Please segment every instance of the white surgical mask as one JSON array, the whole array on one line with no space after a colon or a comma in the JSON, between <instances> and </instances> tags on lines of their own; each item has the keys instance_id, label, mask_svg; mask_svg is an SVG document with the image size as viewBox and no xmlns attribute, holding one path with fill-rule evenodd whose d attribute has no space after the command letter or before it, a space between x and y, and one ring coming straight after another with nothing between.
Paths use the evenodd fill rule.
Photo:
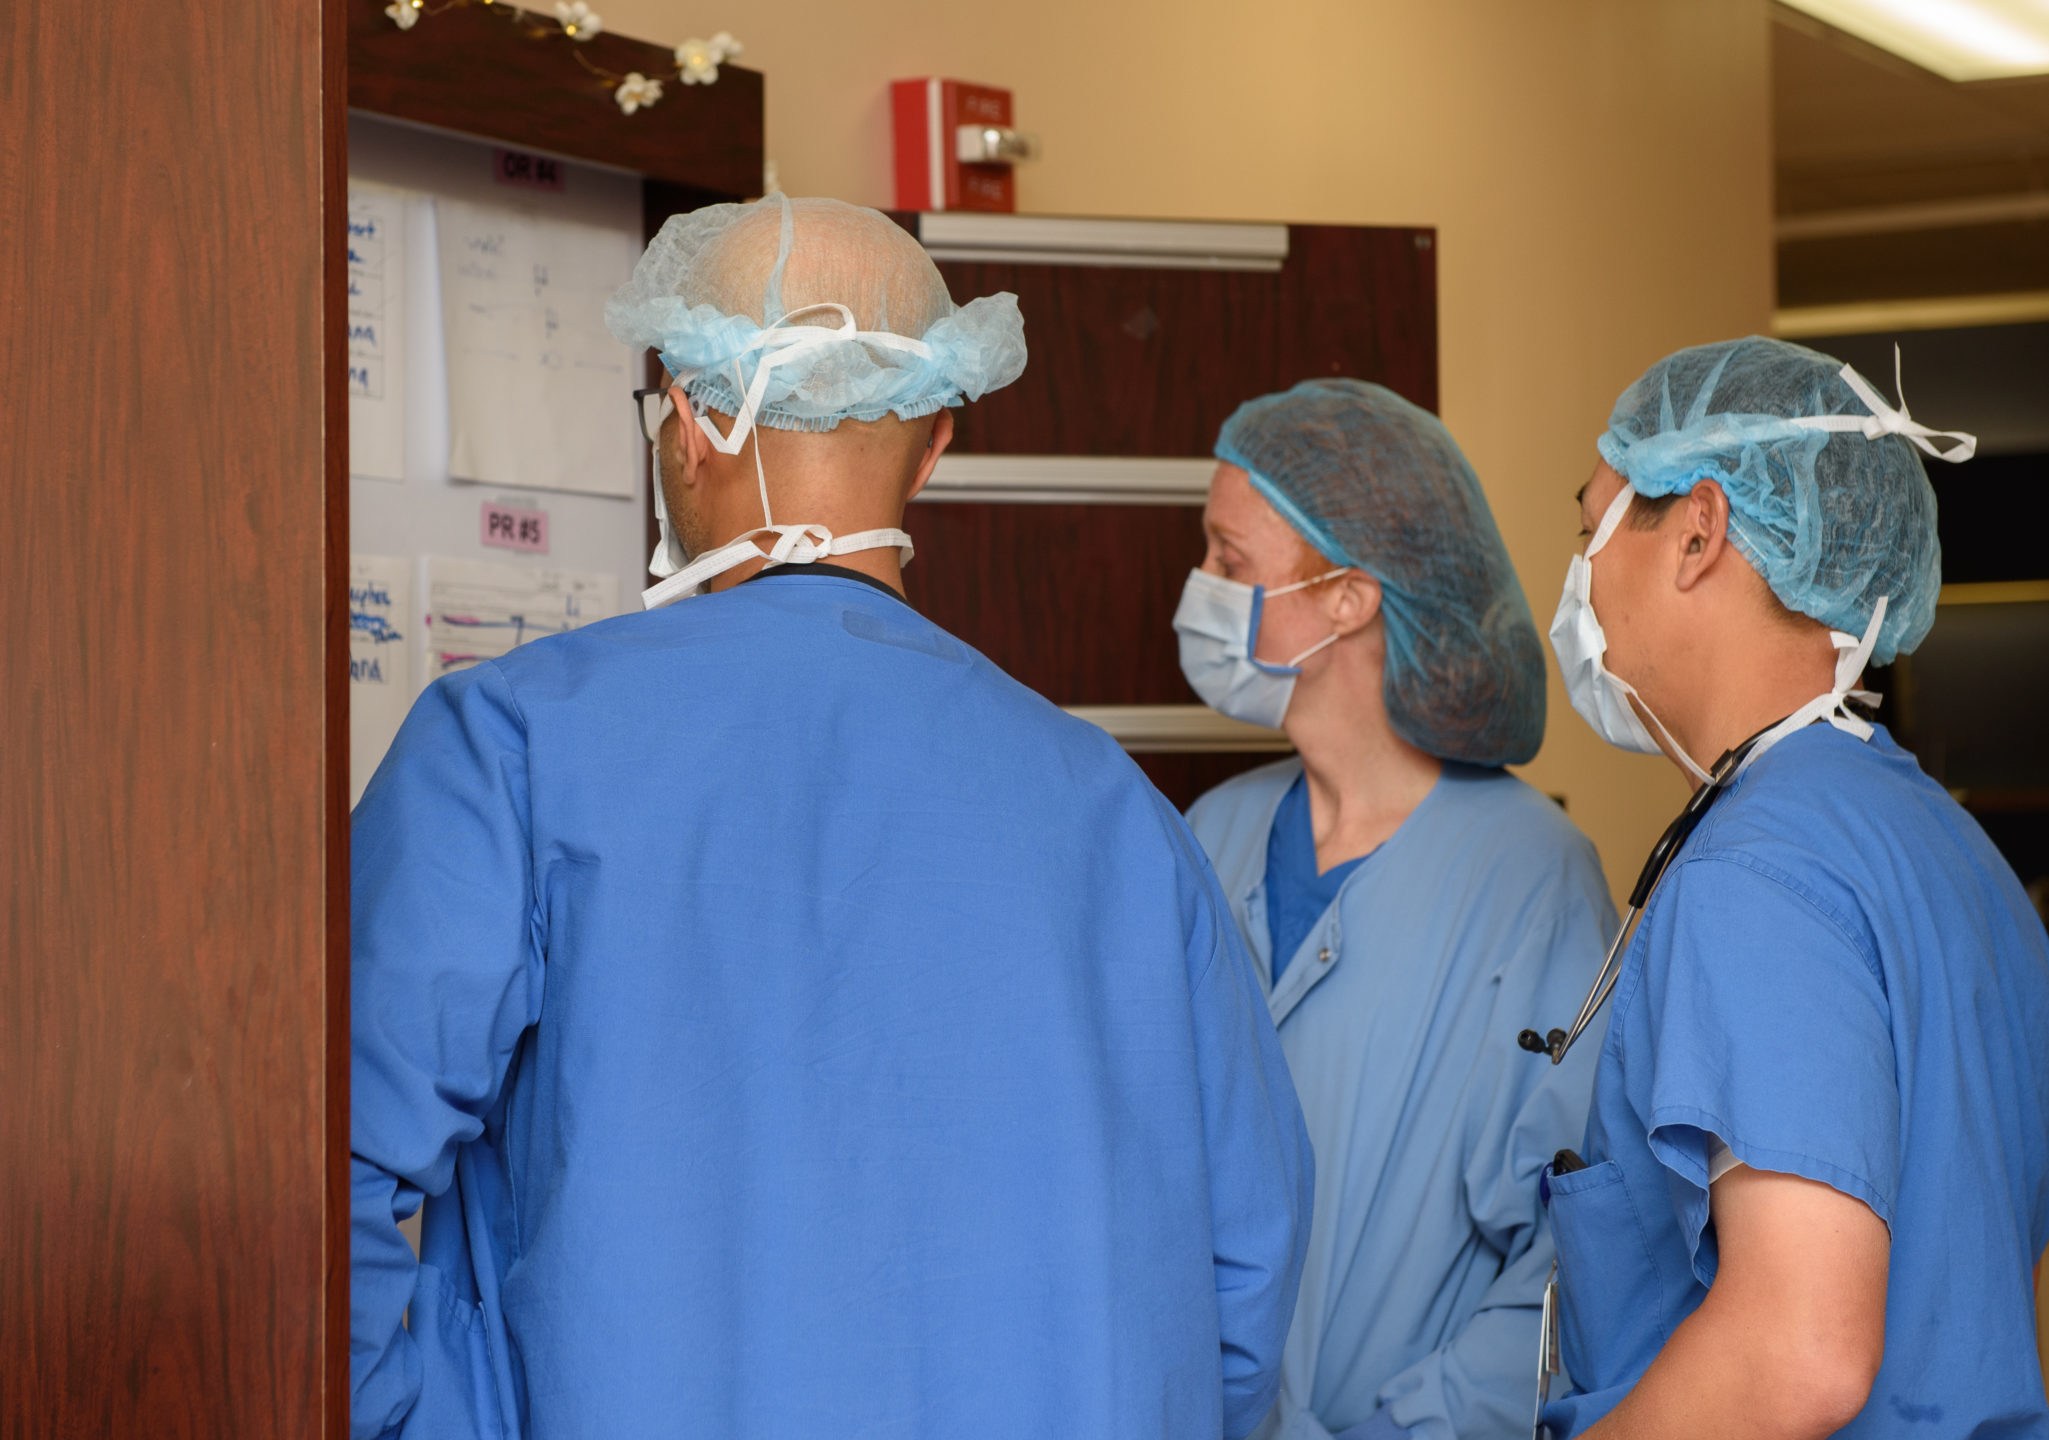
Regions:
<instances>
[{"instance_id":1,"label":"white surgical mask","mask_svg":"<svg viewBox=\"0 0 2049 1440\"><path fill-rule=\"evenodd\" d=\"M1281 666L1255 659L1260 621L1265 600L1319 584L1346 572L1342 566L1315 577L1272 589L1239 583L1198 568L1190 572L1173 623L1178 635L1181 667L1192 688L1204 702L1226 717L1275 729L1282 725L1303 661L1336 641L1338 636L1332 633Z\"/></svg>"},{"instance_id":2,"label":"white surgical mask","mask_svg":"<svg viewBox=\"0 0 2049 1440\"><path fill-rule=\"evenodd\" d=\"M1616 531L1634 492L1625 483L1603 517L1583 554L1573 556L1549 635L1572 707L1604 740L1623 749L1648 754L1663 752L1630 703L1631 696L1643 704L1634 687L1607 670L1602 660L1608 645L1591 601L1591 561ZM1665 737L1671 753L1703 784L1711 777L1678 743L1645 704L1642 709Z\"/></svg>"},{"instance_id":3,"label":"white surgical mask","mask_svg":"<svg viewBox=\"0 0 2049 1440\"><path fill-rule=\"evenodd\" d=\"M915 554L909 535L899 528L880 528L837 537L825 526L814 524L779 525L773 522L760 454L757 420L771 373L779 365L828 344L851 340L923 357L931 353L926 343L885 332L859 331L848 307L826 302L794 310L758 335L751 349L761 351L752 385L740 385L741 400L730 432L722 435L707 415L695 414L692 418L717 451L737 455L751 432L755 437L754 453L764 524L717 548L683 562L681 546L669 525L658 479L655 501L662 539L648 567L659 583L643 591L643 606L650 610L701 593L713 578L758 558L772 565L810 563L859 551L894 546L900 549L900 564L908 564ZM843 320L838 328L808 327L782 328L792 316L823 309L837 310ZM754 537L774 535L770 548L763 550ZM732 366L736 386L743 379L737 357ZM676 376L677 384L686 384L696 372Z\"/></svg>"}]
</instances>

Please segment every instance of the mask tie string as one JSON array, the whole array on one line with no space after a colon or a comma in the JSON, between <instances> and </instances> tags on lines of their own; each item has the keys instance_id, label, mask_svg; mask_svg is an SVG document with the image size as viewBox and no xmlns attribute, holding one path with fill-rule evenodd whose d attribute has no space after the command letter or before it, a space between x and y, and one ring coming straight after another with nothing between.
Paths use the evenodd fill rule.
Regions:
<instances>
[{"instance_id":1,"label":"mask tie string","mask_svg":"<svg viewBox=\"0 0 2049 1440\"><path fill-rule=\"evenodd\" d=\"M1889 604L1889 597L1880 597L1861 637L1831 630L1830 638L1837 651L1833 688L1803 705L1778 724L1757 737L1734 774L1739 776L1762 754L1781 739L1821 719L1860 740L1868 741L1873 733L1873 725L1847 709L1846 701L1852 699L1876 709L1883 699L1878 693L1855 687L1866 666L1881 631Z\"/></svg>"}]
</instances>

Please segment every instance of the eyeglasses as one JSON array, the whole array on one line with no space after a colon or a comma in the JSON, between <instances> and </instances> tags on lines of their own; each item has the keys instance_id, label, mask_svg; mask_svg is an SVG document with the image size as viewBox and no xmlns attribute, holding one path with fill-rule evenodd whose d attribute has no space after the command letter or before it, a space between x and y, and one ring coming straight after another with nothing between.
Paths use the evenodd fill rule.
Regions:
<instances>
[{"instance_id":1,"label":"eyeglasses","mask_svg":"<svg viewBox=\"0 0 2049 1440\"><path fill-rule=\"evenodd\" d=\"M669 386L636 389L632 392L637 416L644 439L651 444L656 442L660 427L673 405Z\"/></svg>"}]
</instances>

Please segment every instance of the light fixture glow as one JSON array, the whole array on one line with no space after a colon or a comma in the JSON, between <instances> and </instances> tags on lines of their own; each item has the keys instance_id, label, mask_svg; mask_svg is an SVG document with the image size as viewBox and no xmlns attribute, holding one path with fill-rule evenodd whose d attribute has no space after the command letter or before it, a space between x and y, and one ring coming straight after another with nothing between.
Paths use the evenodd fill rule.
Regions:
<instances>
[{"instance_id":1,"label":"light fixture glow","mask_svg":"<svg viewBox=\"0 0 2049 1440\"><path fill-rule=\"evenodd\" d=\"M1954 81L2049 73L2049 5L2039 0L1785 0L1792 7Z\"/></svg>"}]
</instances>

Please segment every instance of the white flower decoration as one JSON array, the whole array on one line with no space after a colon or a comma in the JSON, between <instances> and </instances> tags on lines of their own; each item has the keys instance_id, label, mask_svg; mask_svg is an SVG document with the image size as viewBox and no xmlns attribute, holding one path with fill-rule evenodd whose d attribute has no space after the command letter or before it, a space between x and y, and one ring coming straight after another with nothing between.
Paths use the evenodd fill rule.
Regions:
<instances>
[{"instance_id":1,"label":"white flower decoration","mask_svg":"<svg viewBox=\"0 0 2049 1440\"><path fill-rule=\"evenodd\" d=\"M592 12L585 0L557 0L554 9L562 30L572 39L586 43L602 31L603 22L600 16Z\"/></svg>"},{"instance_id":2,"label":"white flower decoration","mask_svg":"<svg viewBox=\"0 0 2049 1440\"><path fill-rule=\"evenodd\" d=\"M615 98L623 113L630 116L640 108L651 106L659 100L663 92L663 83L658 79L650 79L638 71L629 73L615 91Z\"/></svg>"},{"instance_id":3,"label":"white flower decoration","mask_svg":"<svg viewBox=\"0 0 2049 1440\"><path fill-rule=\"evenodd\" d=\"M401 31L408 30L414 26L419 18L422 0L396 0L384 7L384 12Z\"/></svg>"},{"instance_id":4,"label":"white flower decoration","mask_svg":"<svg viewBox=\"0 0 2049 1440\"><path fill-rule=\"evenodd\" d=\"M743 47L727 32L720 31L709 40L691 38L675 48L675 59L684 84L711 84L717 80L719 64L742 52Z\"/></svg>"}]
</instances>

